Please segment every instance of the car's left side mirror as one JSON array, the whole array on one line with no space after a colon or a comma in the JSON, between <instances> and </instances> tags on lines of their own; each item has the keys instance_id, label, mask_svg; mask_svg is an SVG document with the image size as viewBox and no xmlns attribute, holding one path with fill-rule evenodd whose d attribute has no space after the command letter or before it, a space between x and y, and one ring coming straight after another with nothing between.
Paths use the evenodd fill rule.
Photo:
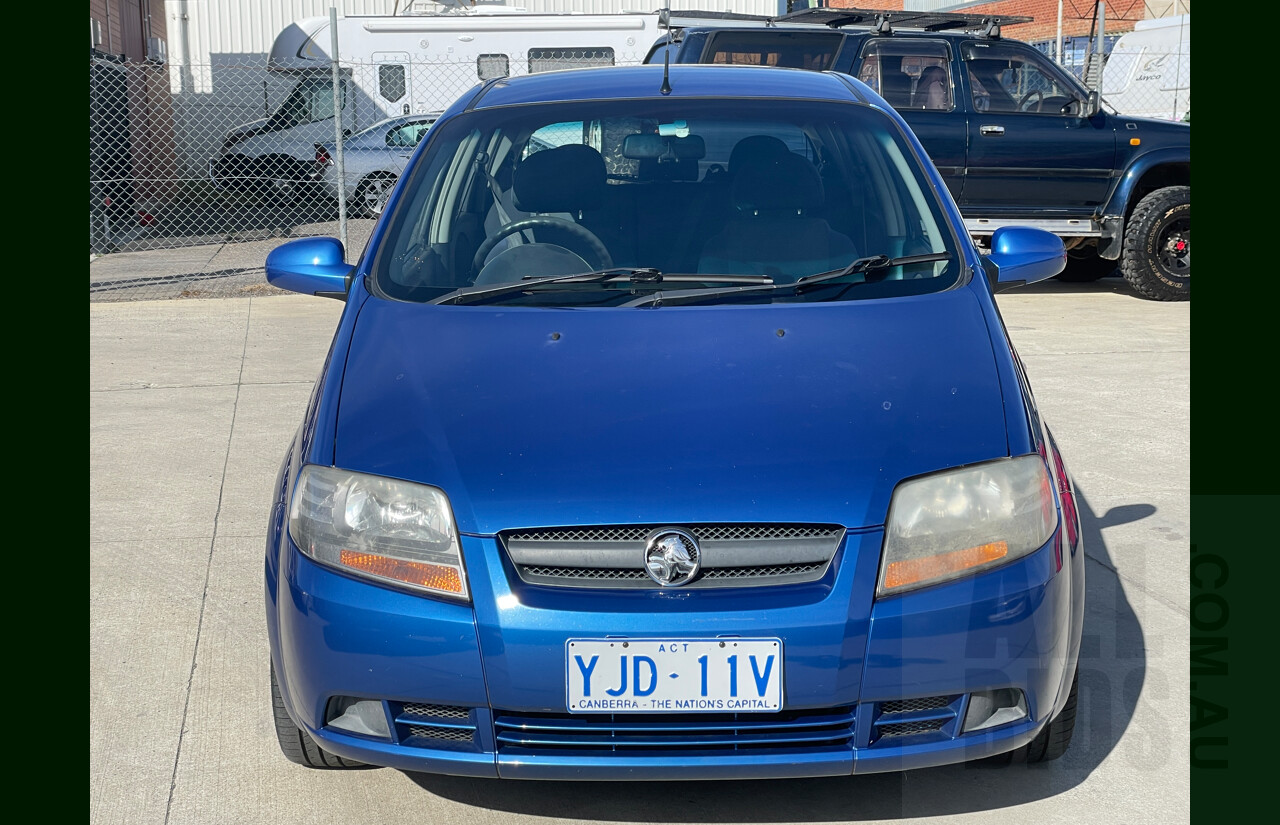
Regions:
<instances>
[{"instance_id":1,"label":"car's left side mirror","mask_svg":"<svg viewBox=\"0 0 1280 825\"><path fill-rule=\"evenodd\" d=\"M354 268L345 261L345 252L341 242L331 236L296 240L284 244L269 252L266 261L266 280L273 285L297 293L345 300Z\"/></svg>"},{"instance_id":2,"label":"car's left side mirror","mask_svg":"<svg viewBox=\"0 0 1280 825\"><path fill-rule=\"evenodd\" d=\"M996 230L992 236L989 261L997 267L997 275L991 284L997 292L1051 278L1062 272L1066 263L1066 252L1061 238L1053 233L1029 227L1003 227Z\"/></svg>"}]
</instances>

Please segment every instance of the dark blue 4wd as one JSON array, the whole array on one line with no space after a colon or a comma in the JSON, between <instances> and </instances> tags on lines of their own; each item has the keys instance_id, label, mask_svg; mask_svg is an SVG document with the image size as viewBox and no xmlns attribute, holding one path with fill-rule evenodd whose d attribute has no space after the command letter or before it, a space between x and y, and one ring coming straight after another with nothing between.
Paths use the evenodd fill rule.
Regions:
<instances>
[{"instance_id":1,"label":"dark blue 4wd","mask_svg":"<svg viewBox=\"0 0 1280 825\"><path fill-rule=\"evenodd\" d=\"M964 14L869 11L854 9L806 9L776 18L697 12L669 15L668 34L653 47L647 62L745 64L838 71L860 78L903 115L941 173L971 232L981 243L1000 226L1020 225L1044 228L1062 237L1072 259L1064 279L1092 280L1113 272L1117 261L1124 277L1141 295L1158 300L1187 300L1190 295L1190 124L1124 116L1105 110L1099 97L1029 44L1000 38L1000 24L1024 22L1030 18L990 19Z\"/></svg>"}]
</instances>

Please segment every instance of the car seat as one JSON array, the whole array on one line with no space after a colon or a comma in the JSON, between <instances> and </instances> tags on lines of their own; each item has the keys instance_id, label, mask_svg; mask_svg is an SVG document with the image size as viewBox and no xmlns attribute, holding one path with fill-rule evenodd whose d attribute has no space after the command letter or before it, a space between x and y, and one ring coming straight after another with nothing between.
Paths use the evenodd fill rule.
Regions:
<instances>
[{"instance_id":1,"label":"car seat","mask_svg":"<svg viewBox=\"0 0 1280 825\"><path fill-rule=\"evenodd\" d=\"M698 263L698 273L768 275L778 282L792 282L802 276L838 268L852 260L855 253L854 243L846 236L834 231L818 213L824 202L822 181L816 169L804 157L788 152L774 159L745 166L734 175L730 189L735 215L719 233L706 241Z\"/></svg>"}]
</instances>

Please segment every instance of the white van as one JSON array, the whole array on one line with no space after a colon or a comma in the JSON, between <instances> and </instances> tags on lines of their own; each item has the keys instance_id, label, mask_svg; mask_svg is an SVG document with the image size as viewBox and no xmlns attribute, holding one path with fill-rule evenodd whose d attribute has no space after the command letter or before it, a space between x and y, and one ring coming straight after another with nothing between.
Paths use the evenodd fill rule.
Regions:
<instances>
[{"instance_id":1,"label":"white van","mask_svg":"<svg viewBox=\"0 0 1280 825\"><path fill-rule=\"evenodd\" d=\"M390 16L357 16L338 18L338 32L342 127L349 134L389 117L442 111L463 92L480 82L507 76L568 68L640 63L658 35L658 13L576 14L535 14L505 6L480 6L466 11ZM277 36L270 54L271 70L298 76L296 83L281 105L267 118L237 127L228 134L218 155L210 160L210 176L220 184L245 189L265 183L284 189L309 178L314 169L314 146L334 142L334 102L330 61L331 37L328 17L303 19L287 27Z\"/></svg>"},{"instance_id":2,"label":"white van","mask_svg":"<svg viewBox=\"0 0 1280 825\"><path fill-rule=\"evenodd\" d=\"M1137 22L1133 31L1122 36L1118 39L1104 68L1101 92L1103 99L1122 114L1180 121L1187 117L1190 107L1190 14Z\"/></svg>"}]
</instances>

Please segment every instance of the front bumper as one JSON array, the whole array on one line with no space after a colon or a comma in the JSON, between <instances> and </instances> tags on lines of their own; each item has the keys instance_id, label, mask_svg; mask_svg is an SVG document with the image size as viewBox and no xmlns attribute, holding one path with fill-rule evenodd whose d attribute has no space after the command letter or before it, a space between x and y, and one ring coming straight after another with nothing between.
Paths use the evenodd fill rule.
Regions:
<instances>
[{"instance_id":1,"label":"front bumper","mask_svg":"<svg viewBox=\"0 0 1280 825\"><path fill-rule=\"evenodd\" d=\"M1034 554L984 574L873 603L882 532L851 530L822 582L751 590L623 593L540 588L522 583L506 564L497 539L465 536L462 544L475 606L450 603L383 588L337 573L302 556L278 527L273 533L285 545L267 548L267 613L274 660L290 715L324 748L340 756L410 771L507 778L640 780L786 778L910 769L970 760L1015 749L1031 740L1066 700L1079 639L1072 639L1072 577L1083 558L1057 534ZM785 713L680 717L694 729L645 734L642 746L633 746L635 731L662 719L641 715L571 715L565 712L564 642L570 637L607 636L634 638L777 635L784 643ZM382 699L393 731L391 742L350 734L324 725L326 704L335 694ZM1028 718L966 735L961 729L971 692L1012 687L1025 693ZM934 707L894 714L887 701L932 699ZM586 718L588 737L573 739Z\"/></svg>"}]
</instances>

